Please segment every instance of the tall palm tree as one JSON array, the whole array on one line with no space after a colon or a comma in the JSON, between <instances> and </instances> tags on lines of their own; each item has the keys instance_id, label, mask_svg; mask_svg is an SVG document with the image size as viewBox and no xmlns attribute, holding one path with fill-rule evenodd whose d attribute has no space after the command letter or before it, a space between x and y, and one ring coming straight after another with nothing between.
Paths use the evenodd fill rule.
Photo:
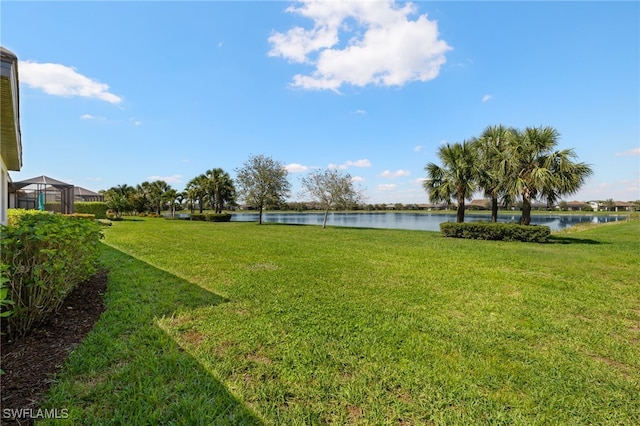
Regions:
<instances>
[{"instance_id":1,"label":"tall palm tree","mask_svg":"<svg viewBox=\"0 0 640 426\"><path fill-rule=\"evenodd\" d=\"M505 198L507 194L505 190L508 174L509 158L507 154L510 138L512 138L514 130L501 125L490 126L485 129L479 138L475 139L474 143L478 151L480 165L477 178L479 188L483 190L485 197L491 198L491 214L492 222L497 222L498 212L498 203L499 197Z\"/></svg>"},{"instance_id":2,"label":"tall palm tree","mask_svg":"<svg viewBox=\"0 0 640 426\"><path fill-rule=\"evenodd\" d=\"M440 147L438 151L438 156L442 162L442 166L429 162L426 167L427 177L423 185L428 194L431 202L450 202L453 197L457 203L457 213L456 218L459 223L464 222L465 206L465 200L471 198L476 188L475 181L478 171L478 155L473 143L466 141L462 143L447 144Z\"/></svg>"},{"instance_id":3,"label":"tall palm tree","mask_svg":"<svg viewBox=\"0 0 640 426\"><path fill-rule=\"evenodd\" d=\"M214 209L215 213L222 213L225 203L233 201L235 197L235 188L232 180L227 172L220 168L214 168L206 172L205 175L207 179L207 194L212 208Z\"/></svg>"},{"instance_id":4,"label":"tall palm tree","mask_svg":"<svg viewBox=\"0 0 640 426\"><path fill-rule=\"evenodd\" d=\"M558 143L560 134L554 127L529 127L522 131L515 131L508 148L508 153L510 164L508 193L522 197L522 216L520 220L521 224L529 225L531 218L531 201L539 197L546 199L548 203L554 203L563 195L570 195L576 193L579 189L593 173L591 167L584 163L574 161L576 154L572 149L554 150Z\"/></svg>"}]
</instances>

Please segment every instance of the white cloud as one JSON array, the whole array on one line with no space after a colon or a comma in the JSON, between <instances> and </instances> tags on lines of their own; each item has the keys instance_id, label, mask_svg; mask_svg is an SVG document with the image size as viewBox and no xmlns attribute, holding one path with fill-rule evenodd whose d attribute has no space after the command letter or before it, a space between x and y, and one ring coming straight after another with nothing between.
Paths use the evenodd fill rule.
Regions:
<instances>
[{"instance_id":1,"label":"white cloud","mask_svg":"<svg viewBox=\"0 0 640 426\"><path fill-rule=\"evenodd\" d=\"M624 152L618 152L617 151L616 156L623 157L637 156L640 155L640 147L636 147L628 150Z\"/></svg>"},{"instance_id":2,"label":"white cloud","mask_svg":"<svg viewBox=\"0 0 640 426\"><path fill-rule=\"evenodd\" d=\"M410 181L411 184L413 185L417 185L422 186L423 184L427 179L423 177L419 178L417 178Z\"/></svg>"},{"instance_id":3,"label":"white cloud","mask_svg":"<svg viewBox=\"0 0 640 426\"><path fill-rule=\"evenodd\" d=\"M370 84L382 86L401 86L412 81L428 81L437 77L441 66L446 62L445 53L451 49L444 40L440 40L436 21L429 21L426 14L411 20L410 16L416 14L417 8L412 2L398 6L394 0L374 1L344 1L303 0L285 10L290 13L299 15L314 21L311 30L295 26L285 33L275 32L268 38L272 47L268 56L281 57L291 62L311 65L315 68L309 75L298 74L293 77L293 86L305 89L327 89L337 91L345 84L361 87Z\"/></svg>"},{"instance_id":4,"label":"white cloud","mask_svg":"<svg viewBox=\"0 0 640 426\"><path fill-rule=\"evenodd\" d=\"M47 63L39 63L28 61L24 61L19 63L20 79L21 81L31 87L41 89L47 94L66 97L75 96L94 98L114 104L118 104L122 102L122 98L109 92L109 86L80 74L73 67L69 67L61 64Z\"/></svg>"},{"instance_id":5,"label":"white cloud","mask_svg":"<svg viewBox=\"0 0 640 426\"><path fill-rule=\"evenodd\" d=\"M345 161L347 162L345 164L349 167L357 167L362 168L371 167L371 162L367 159L362 159L354 162L352 161Z\"/></svg>"},{"instance_id":6,"label":"white cloud","mask_svg":"<svg viewBox=\"0 0 640 426\"><path fill-rule=\"evenodd\" d=\"M176 175L166 176L150 176L146 179L150 181L155 181L159 180L164 181L169 184L181 183L182 181L182 175L178 174L174 174Z\"/></svg>"},{"instance_id":7,"label":"white cloud","mask_svg":"<svg viewBox=\"0 0 640 426\"><path fill-rule=\"evenodd\" d=\"M482 101L483 103L488 101L493 98L493 96L489 94L487 94L483 96Z\"/></svg>"},{"instance_id":8,"label":"white cloud","mask_svg":"<svg viewBox=\"0 0 640 426\"><path fill-rule=\"evenodd\" d=\"M107 119L104 117L98 116L94 116L90 114L82 114L80 118L84 120L99 120L103 121Z\"/></svg>"},{"instance_id":9,"label":"white cloud","mask_svg":"<svg viewBox=\"0 0 640 426\"><path fill-rule=\"evenodd\" d=\"M286 164L285 169L290 173L297 173L306 172L309 168L309 167L296 163L292 163L287 165Z\"/></svg>"},{"instance_id":10,"label":"white cloud","mask_svg":"<svg viewBox=\"0 0 640 426\"><path fill-rule=\"evenodd\" d=\"M353 112L353 113L359 115L363 115L367 114L366 110L358 109Z\"/></svg>"},{"instance_id":11,"label":"white cloud","mask_svg":"<svg viewBox=\"0 0 640 426\"><path fill-rule=\"evenodd\" d=\"M418 145L414 147L414 152L419 152L423 150L421 149L425 148L421 145Z\"/></svg>"},{"instance_id":12,"label":"white cloud","mask_svg":"<svg viewBox=\"0 0 640 426\"><path fill-rule=\"evenodd\" d=\"M396 189L397 187L397 185L393 184L379 184L376 188L377 191L392 191Z\"/></svg>"},{"instance_id":13,"label":"white cloud","mask_svg":"<svg viewBox=\"0 0 640 426\"><path fill-rule=\"evenodd\" d=\"M371 161L370 161L365 158L361 159L363 160L358 160L354 161L348 160L343 164L330 164L326 167L329 169L347 170L350 167L371 167Z\"/></svg>"},{"instance_id":14,"label":"white cloud","mask_svg":"<svg viewBox=\"0 0 640 426\"><path fill-rule=\"evenodd\" d=\"M365 180L366 179L360 176L353 176L351 180L351 181L355 183L364 182Z\"/></svg>"},{"instance_id":15,"label":"white cloud","mask_svg":"<svg viewBox=\"0 0 640 426\"><path fill-rule=\"evenodd\" d=\"M327 166L327 168L332 169L344 170L350 167L354 167L363 168L371 167L371 162L367 159L359 159L361 160L352 161L348 160L343 164L339 165L331 163Z\"/></svg>"},{"instance_id":16,"label":"white cloud","mask_svg":"<svg viewBox=\"0 0 640 426\"><path fill-rule=\"evenodd\" d=\"M410 175L410 171L400 169L393 172L388 170L383 171L380 175L382 177L389 178L391 179L403 176L406 176Z\"/></svg>"}]
</instances>

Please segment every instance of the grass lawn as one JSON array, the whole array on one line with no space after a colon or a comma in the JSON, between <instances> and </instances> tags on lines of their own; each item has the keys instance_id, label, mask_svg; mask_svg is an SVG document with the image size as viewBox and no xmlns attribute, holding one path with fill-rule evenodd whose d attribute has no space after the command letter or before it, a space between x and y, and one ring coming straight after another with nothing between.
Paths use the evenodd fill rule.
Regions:
<instances>
[{"instance_id":1,"label":"grass lawn","mask_svg":"<svg viewBox=\"0 0 640 426\"><path fill-rule=\"evenodd\" d=\"M146 219L118 222L106 229L101 260L110 271L107 309L88 338L72 354L48 396L45 407L70 409L69 424L407 424L640 424L640 220L558 235L550 245L445 239L433 232L274 225L247 223L213 223Z\"/></svg>"}]
</instances>

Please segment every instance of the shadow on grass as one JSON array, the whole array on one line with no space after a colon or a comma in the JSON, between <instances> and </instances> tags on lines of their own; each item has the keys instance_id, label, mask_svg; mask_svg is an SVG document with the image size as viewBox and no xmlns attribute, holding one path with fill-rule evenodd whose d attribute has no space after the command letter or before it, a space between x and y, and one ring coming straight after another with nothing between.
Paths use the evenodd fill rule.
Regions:
<instances>
[{"instance_id":1,"label":"shadow on grass","mask_svg":"<svg viewBox=\"0 0 640 426\"><path fill-rule=\"evenodd\" d=\"M604 244L600 241L589 239L579 238L567 236L551 235L548 242L550 244L578 244L595 245Z\"/></svg>"},{"instance_id":2,"label":"shadow on grass","mask_svg":"<svg viewBox=\"0 0 640 426\"><path fill-rule=\"evenodd\" d=\"M105 296L106 310L88 337L71 355L50 391L42 408L67 408L69 417L64 424L134 424L263 425L262 421L253 412L234 396L192 356L186 352L157 325L158 319L177 316L194 309L219 305L228 302L224 298L176 276L103 244L101 260L109 270L108 288Z\"/></svg>"}]
</instances>

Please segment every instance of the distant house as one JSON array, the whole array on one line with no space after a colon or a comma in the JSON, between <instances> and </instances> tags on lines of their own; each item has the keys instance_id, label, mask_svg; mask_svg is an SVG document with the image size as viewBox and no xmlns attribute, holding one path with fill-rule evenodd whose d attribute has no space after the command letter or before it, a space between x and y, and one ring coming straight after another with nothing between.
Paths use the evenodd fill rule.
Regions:
<instances>
[{"instance_id":1,"label":"distant house","mask_svg":"<svg viewBox=\"0 0 640 426\"><path fill-rule=\"evenodd\" d=\"M617 212L622 211L631 211L635 210L636 206L635 204L627 202L619 201L615 201L613 207L613 211Z\"/></svg>"},{"instance_id":2,"label":"distant house","mask_svg":"<svg viewBox=\"0 0 640 426\"><path fill-rule=\"evenodd\" d=\"M7 212L9 200L9 186L10 180L9 171L20 171L22 164L22 148L20 124L18 61L17 56L7 49L0 47L1 70L0 75L0 163L1 167L0 174L0 223L7 224Z\"/></svg>"},{"instance_id":3,"label":"distant house","mask_svg":"<svg viewBox=\"0 0 640 426\"><path fill-rule=\"evenodd\" d=\"M633 203L626 202L620 201L613 201L609 200L607 201L589 201L589 205L593 208L594 211L611 211L618 212L639 210L640 206Z\"/></svg>"},{"instance_id":4,"label":"distant house","mask_svg":"<svg viewBox=\"0 0 640 426\"><path fill-rule=\"evenodd\" d=\"M104 202L104 195L95 192L78 186L74 186L74 201L79 202Z\"/></svg>"},{"instance_id":5,"label":"distant house","mask_svg":"<svg viewBox=\"0 0 640 426\"><path fill-rule=\"evenodd\" d=\"M570 202L566 202L566 207L568 211L580 211L587 207L590 207L590 204L578 201L568 201Z\"/></svg>"},{"instance_id":6,"label":"distant house","mask_svg":"<svg viewBox=\"0 0 640 426\"><path fill-rule=\"evenodd\" d=\"M468 204L466 204L466 208L470 210L486 210L490 209L491 204L490 200L486 199L474 199Z\"/></svg>"},{"instance_id":7,"label":"distant house","mask_svg":"<svg viewBox=\"0 0 640 426\"><path fill-rule=\"evenodd\" d=\"M445 210L448 208L447 204L440 204L424 203L422 204L418 204L417 206L418 210L426 210L430 211L437 210Z\"/></svg>"}]
</instances>

